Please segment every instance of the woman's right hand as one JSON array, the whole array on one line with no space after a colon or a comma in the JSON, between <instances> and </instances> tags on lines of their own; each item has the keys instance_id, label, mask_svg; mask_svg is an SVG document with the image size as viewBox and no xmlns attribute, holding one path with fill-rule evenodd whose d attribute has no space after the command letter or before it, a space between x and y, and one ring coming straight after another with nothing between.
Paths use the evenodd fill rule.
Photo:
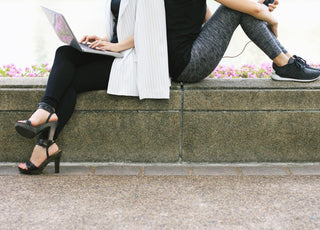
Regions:
<instances>
[{"instance_id":1,"label":"woman's right hand","mask_svg":"<svg viewBox=\"0 0 320 230\"><path fill-rule=\"evenodd\" d=\"M274 1L275 5L269 4L269 6L265 6L265 5L261 3L261 15L263 15L264 19L261 20L263 20L267 22L271 30L277 38L278 36L278 21L271 13L273 10L273 6L275 6L279 4L279 2L280 1L276 0ZM258 17L258 19L261 19L261 18Z\"/></svg>"},{"instance_id":2,"label":"woman's right hand","mask_svg":"<svg viewBox=\"0 0 320 230\"><path fill-rule=\"evenodd\" d=\"M80 43L87 44L89 42L91 43L96 41L99 40L105 40L105 38L101 38L95 35L86 35L78 42Z\"/></svg>"},{"instance_id":3,"label":"woman's right hand","mask_svg":"<svg viewBox=\"0 0 320 230\"><path fill-rule=\"evenodd\" d=\"M277 38L278 36L278 22L276 22L272 24L269 24L272 31Z\"/></svg>"},{"instance_id":4,"label":"woman's right hand","mask_svg":"<svg viewBox=\"0 0 320 230\"><path fill-rule=\"evenodd\" d=\"M265 13L267 16L267 20L266 20L269 25L269 26L271 30L277 38L278 36L278 22L277 18L276 18L270 13L274 10L271 10L269 9L274 7L270 5L272 4L269 4L269 7L267 7L264 5L262 5L263 9L264 7ZM277 0L273 2L277 4L276 5L279 3L278 0Z\"/></svg>"},{"instance_id":5,"label":"woman's right hand","mask_svg":"<svg viewBox=\"0 0 320 230\"><path fill-rule=\"evenodd\" d=\"M273 0L275 1L267 6L270 12L273 12L277 7L278 4L279 6L279 0ZM265 0L259 0L257 1L261 4L263 4Z\"/></svg>"},{"instance_id":6,"label":"woman's right hand","mask_svg":"<svg viewBox=\"0 0 320 230\"><path fill-rule=\"evenodd\" d=\"M270 3L268 7L270 12L273 12L277 7L278 4L279 6L279 0L275 0L274 3L271 4Z\"/></svg>"}]
</instances>

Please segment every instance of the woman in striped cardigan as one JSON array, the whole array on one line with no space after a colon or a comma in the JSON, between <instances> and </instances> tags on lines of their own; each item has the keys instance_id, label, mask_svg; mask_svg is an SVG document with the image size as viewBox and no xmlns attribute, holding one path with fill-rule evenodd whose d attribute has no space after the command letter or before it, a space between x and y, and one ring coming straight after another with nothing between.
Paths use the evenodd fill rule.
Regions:
<instances>
[{"instance_id":1,"label":"woman in striped cardigan","mask_svg":"<svg viewBox=\"0 0 320 230\"><path fill-rule=\"evenodd\" d=\"M169 98L170 86L167 51L165 17L164 4L163 0L107 0L107 10L106 14L107 26L107 36L102 38L95 35L85 36L79 41L83 43L90 43L91 48L121 52L124 58L117 58L103 55L80 52L69 46L62 46L57 49L53 66L48 81L46 90L37 110L31 116L28 120L18 121L15 126L18 133L25 137L32 138L40 133L38 142L35 146L29 161L18 166L20 172L26 174L40 174L49 162L56 161L56 172L59 172L59 165L61 152L55 141L63 128L72 115L75 107L77 95L83 92L108 89L108 93L116 95L131 96L137 96L141 99L148 98L154 98L165 99Z\"/></svg>"}]
</instances>

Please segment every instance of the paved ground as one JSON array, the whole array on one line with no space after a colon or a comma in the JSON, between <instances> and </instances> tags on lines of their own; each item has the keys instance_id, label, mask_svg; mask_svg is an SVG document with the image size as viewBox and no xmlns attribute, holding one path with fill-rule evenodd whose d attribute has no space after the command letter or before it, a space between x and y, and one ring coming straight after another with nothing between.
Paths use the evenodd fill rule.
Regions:
<instances>
[{"instance_id":1,"label":"paved ground","mask_svg":"<svg viewBox=\"0 0 320 230\"><path fill-rule=\"evenodd\" d=\"M119 164L85 165L64 164L59 175L52 174L52 168L48 168L45 175L31 176L18 175L16 166L1 164L0 169L0 229L291 229L320 229L320 164L289 165L283 164L251 165L123 165Z\"/></svg>"}]
</instances>

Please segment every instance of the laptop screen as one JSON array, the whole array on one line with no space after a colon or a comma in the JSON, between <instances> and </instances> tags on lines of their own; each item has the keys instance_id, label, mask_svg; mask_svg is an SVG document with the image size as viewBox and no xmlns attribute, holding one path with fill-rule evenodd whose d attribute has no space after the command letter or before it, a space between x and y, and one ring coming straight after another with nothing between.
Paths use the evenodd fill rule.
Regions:
<instances>
[{"instance_id":1,"label":"laptop screen","mask_svg":"<svg viewBox=\"0 0 320 230\"><path fill-rule=\"evenodd\" d=\"M107 55L115 57L123 57L123 54L104 50L100 50L92 49L79 43L75 36L74 35L67 22L62 14L49 9L45 7L41 6L47 17L55 32L61 41L66 44L69 45L82 52L86 52L98 54Z\"/></svg>"},{"instance_id":2,"label":"laptop screen","mask_svg":"<svg viewBox=\"0 0 320 230\"><path fill-rule=\"evenodd\" d=\"M77 43L75 37L72 32L63 15L47 8L43 7L42 7L47 17L54 29L56 34L63 43L70 45L75 42Z\"/></svg>"},{"instance_id":3,"label":"laptop screen","mask_svg":"<svg viewBox=\"0 0 320 230\"><path fill-rule=\"evenodd\" d=\"M62 15L55 14L55 19L54 28L57 34L61 41L67 44L71 44L71 43L73 39L72 33L67 24L66 24L64 19Z\"/></svg>"}]
</instances>

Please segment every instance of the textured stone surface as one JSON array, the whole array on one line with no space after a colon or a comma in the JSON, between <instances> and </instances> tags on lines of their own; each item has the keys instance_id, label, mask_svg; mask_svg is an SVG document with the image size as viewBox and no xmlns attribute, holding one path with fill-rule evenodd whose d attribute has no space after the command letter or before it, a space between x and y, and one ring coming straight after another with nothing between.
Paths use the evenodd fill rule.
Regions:
<instances>
[{"instance_id":1,"label":"textured stone surface","mask_svg":"<svg viewBox=\"0 0 320 230\"><path fill-rule=\"evenodd\" d=\"M244 176L253 175L258 175L275 176L281 176L288 175L286 168L282 167L267 166L263 167L259 166L252 166L248 167L241 167L242 172Z\"/></svg>"},{"instance_id":2,"label":"textured stone surface","mask_svg":"<svg viewBox=\"0 0 320 230\"><path fill-rule=\"evenodd\" d=\"M45 176L6 176L0 177L0 229L128 229L216 229L220 230L231 229L315 230L320 228L320 176L314 176L254 177L256 176L244 177L227 176L223 177L187 176L147 176L143 177L131 176Z\"/></svg>"},{"instance_id":3,"label":"textured stone surface","mask_svg":"<svg viewBox=\"0 0 320 230\"><path fill-rule=\"evenodd\" d=\"M40 89L36 88L37 89L0 89L0 98L1 96L0 105L0 110L3 111L33 111L37 108L38 104L39 103L44 92L44 89Z\"/></svg>"},{"instance_id":4,"label":"textured stone surface","mask_svg":"<svg viewBox=\"0 0 320 230\"><path fill-rule=\"evenodd\" d=\"M179 114L167 112L108 112L76 112L63 131L57 142L63 151L62 156L62 161L66 161L87 162L85 161L112 162L175 162L179 160L179 119ZM10 114L0 113L0 118L9 122L0 124L1 132L0 147L0 161L5 162L12 162L23 161L28 159L35 143L36 139L27 139L20 136L15 132L14 127L15 121L22 117L27 117L27 113L14 113Z\"/></svg>"},{"instance_id":5,"label":"textured stone surface","mask_svg":"<svg viewBox=\"0 0 320 230\"><path fill-rule=\"evenodd\" d=\"M181 101L180 95L176 90L172 90L170 100L141 100L131 97L119 97L107 95L105 91L99 91L81 94L78 99L78 103L76 107L76 111L66 127L58 139L58 143L63 151L63 161L107 161L134 162L138 161L143 162L175 162L179 160L180 111ZM14 125L17 120L22 120L28 118L35 109L45 89L11 89L1 88L0 95L2 99L0 102L0 117L1 121L6 121L0 123L0 161L5 162L15 162L24 161L28 159L35 143L37 139L27 139L20 136L14 131Z\"/></svg>"},{"instance_id":6,"label":"textured stone surface","mask_svg":"<svg viewBox=\"0 0 320 230\"><path fill-rule=\"evenodd\" d=\"M164 175L169 176L167 175L172 175L179 176L177 175L183 176L187 176L188 174L188 167L182 166L154 166L150 167L146 166L144 170L144 175L149 176L160 175Z\"/></svg>"},{"instance_id":7,"label":"textured stone surface","mask_svg":"<svg viewBox=\"0 0 320 230\"><path fill-rule=\"evenodd\" d=\"M252 162L277 161L281 162L292 161L320 161L318 142L320 129L318 128L320 91L319 90L320 82L317 81L311 84L291 83L281 83L266 79L253 80L245 79L236 79L234 80L206 80L196 84L184 85L184 107L182 157L185 161L212 162Z\"/></svg>"},{"instance_id":8,"label":"textured stone surface","mask_svg":"<svg viewBox=\"0 0 320 230\"><path fill-rule=\"evenodd\" d=\"M44 78L40 77L41 78L24 77L20 78L2 77L0 79L0 88L45 88L46 84L47 84L48 78Z\"/></svg>"},{"instance_id":9,"label":"textured stone surface","mask_svg":"<svg viewBox=\"0 0 320 230\"><path fill-rule=\"evenodd\" d=\"M236 176L240 177L257 176L320 176L320 163L293 163L273 163L225 164L212 164L194 163L190 164L170 163L163 164L155 163L142 164L130 163L93 163L87 162L75 163L77 162L69 163L62 162L60 165L60 173L56 174L54 171L54 164L50 163L43 172L43 176L71 176L75 175L84 176L94 175L115 176ZM15 176L20 175L18 169L18 163L0 163L0 176Z\"/></svg>"},{"instance_id":10,"label":"textured stone surface","mask_svg":"<svg viewBox=\"0 0 320 230\"><path fill-rule=\"evenodd\" d=\"M179 158L179 146L176 144L179 143L179 114L167 112L79 112L73 115L73 118L65 128L59 139L59 143L64 152L63 157L64 161L78 161L119 162L176 162Z\"/></svg>"},{"instance_id":11,"label":"textured stone surface","mask_svg":"<svg viewBox=\"0 0 320 230\"><path fill-rule=\"evenodd\" d=\"M183 147L182 157L185 161L198 162L273 162L320 161L320 147L319 143L320 139L320 113L316 112L188 112L184 114Z\"/></svg>"},{"instance_id":12,"label":"textured stone surface","mask_svg":"<svg viewBox=\"0 0 320 230\"><path fill-rule=\"evenodd\" d=\"M315 165L313 166L293 166L289 167L289 169L293 175L320 175L320 165Z\"/></svg>"},{"instance_id":13,"label":"textured stone surface","mask_svg":"<svg viewBox=\"0 0 320 230\"><path fill-rule=\"evenodd\" d=\"M195 90L185 91L184 100L184 107L185 111L226 111L232 110L235 111L240 111L257 110L262 111L275 110L279 111L284 110L320 110L320 90L255 90L239 90Z\"/></svg>"},{"instance_id":14,"label":"textured stone surface","mask_svg":"<svg viewBox=\"0 0 320 230\"><path fill-rule=\"evenodd\" d=\"M48 80L48 78L44 77L36 78L32 78L26 77L18 78L12 77L14 78L8 77L4 77L0 78L0 88L45 88ZM171 87L171 89L176 90L180 88L180 84L172 82Z\"/></svg>"},{"instance_id":15,"label":"textured stone surface","mask_svg":"<svg viewBox=\"0 0 320 230\"><path fill-rule=\"evenodd\" d=\"M29 139L22 137L15 132L14 125L16 121L28 116L31 112L25 113L27 112L0 112L0 121L1 119L0 126L0 162L13 162L26 161L29 157L34 145L37 141L34 139Z\"/></svg>"},{"instance_id":16,"label":"textured stone surface","mask_svg":"<svg viewBox=\"0 0 320 230\"><path fill-rule=\"evenodd\" d=\"M270 79L206 79L200 82L192 84L184 84L184 90L196 90L200 89L205 90L218 89L227 89L231 90L246 89L259 89L263 90L268 89L299 89L303 90L314 89L320 89L320 81L315 81L307 84L303 83L295 82L286 82L274 81Z\"/></svg>"},{"instance_id":17,"label":"textured stone surface","mask_svg":"<svg viewBox=\"0 0 320 230\"><path fill-rule=\"evenodd\" d=\"M55 174L54 171L54 167L52 164L52 166L45 169L44 174L53 175L62 175L62 176L66 175L77 176L81 175L81 176L93 174L91 172L91 168L86 166L77 166L61 167L60 170L59 174Z\"/></svg>"},{"instance_id":18,"label":"textured stone surface","mask_svg":"<svg viewBox=\"0 0 320 230\"><path fill-rule=\"evenodd\" d=\"M133 97L120 97L107 95L106 91L98 91L86 93L79 95L75 113L59 138L58 143L63 151L63 161L90 162L210 162L271 162L320 161L319 148L320 117L319 113L320 85L319 81L308 84L281 82L276 82L269 79L243 79L227 80L207 80L194 84L187 84L183 86L184 90L180 90L180 84L172 83L170 100L139 100ZM27 160L36 142L19 136L14 129L14 123L18 120L28 118L35 109L44 91L46 79L19 79L1 78L0 83L0 120L0 162L17 162Z\"/></svg>"},{"instance_id":19,"label":"textured stone surface","mask_svg":"<svg viewBox=\"0 0 320 230\"><path fill-rule=\"evenodd\" d=\"M238 175L238 172L236 167L228 166L194 166L196 167L192 167L193 173L193 175L206 176L222 176L229 175L234 176Z\"/></svg>"},{"instance_id":20,"label":"textured stone surface","mask_svg":"<svg viewBox=\"0 0 320 230\"><path fill-rule=\"evenodd\" d=\"M121 97L108 95L104 90L92 92L83 93L78 96L76 110L86 111L90 110L95 111L105 110L110 111L135 111L139 110L146 111L176 111L181 109L181 97L179 91L173 90L171 91L170 100L140 100L136 97ZM44 90L39 88L35 89L0 89L0 95L1 99L0 104L0 110L7 111L34 111L37 107L39 102L43 96Z\"/></svg>"},{"instance_id":21,"label":"textured stone surface","mask_svg":"<svg viewBox=\"0 0 320 230\"><path fill-rule=\"evenodd\" d=\"M179 91L172 90L170 96L170 100L140 100L136 97L125 97L113 96L109 95L104 91L99 91L80 94L77 103L76 110L83 110L87 111L89 110L98 111L102 110L113 111L139 111L137 110L146 111L179 111L181 108L181 97Z\"/></svg>"},{"instance_id":22,"label":"textured stone surface","mask_svg":"<svg viewBox=\"0 0 320 230\"><path fill-rule=\"evenodd\" d=\"M95 175L123 175L138 176L142 170L142 168L138 166L101 166L95 168Z\"/></svg>"},{"instance_id":23,"label":"textured stone surface","mask_svg":"<svg viewBox=\"0 0 320 230\"><path fill-rule=\"evenodd\" d=\"M17 166L0 166L0 176L15 176L20 174L18 170Z\"/></svg>"}]
</instances>

